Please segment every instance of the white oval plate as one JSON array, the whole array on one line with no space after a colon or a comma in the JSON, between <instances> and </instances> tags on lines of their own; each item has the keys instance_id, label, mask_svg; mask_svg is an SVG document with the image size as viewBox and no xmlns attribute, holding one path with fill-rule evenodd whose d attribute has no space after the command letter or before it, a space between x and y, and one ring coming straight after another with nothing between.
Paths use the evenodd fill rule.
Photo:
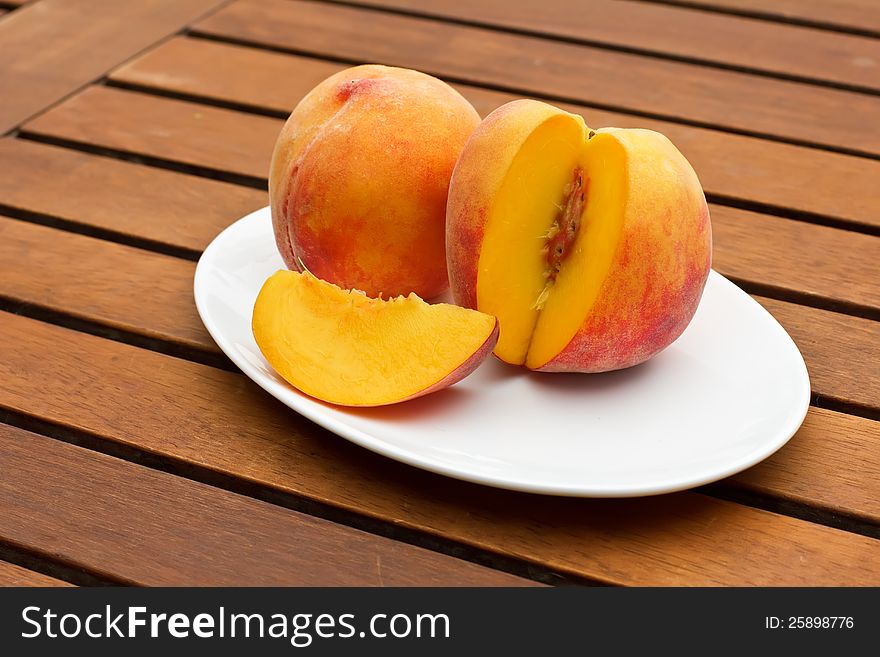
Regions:
<instances>
[{"instance_id":1,"label":"white oval plate","mask_svg":"<svg viewBox=\"0 0 880 657\"><path fill-rule=\"evenodd\" d=\"M203 322L218 345L248 377L292 409L342 437L391 458L448 476L499 487L537 493L589 497L627 497L671 492L714 481L746 469L771 455L790 439L804 419L810 400L809 378L801 354L784 329L758 303L718 273L712 271L696 315L682 337L650 362L624 371L595 375L529 373L490 358L471 376L449 389L398 405L367 409L330 406L300 393L275 374L261 354L251 333L252 307L263 280L284 265L276 249L268 207L240 219L217 236L199 260L194 281L195 301Z\"/></svg>"}]
</instances>

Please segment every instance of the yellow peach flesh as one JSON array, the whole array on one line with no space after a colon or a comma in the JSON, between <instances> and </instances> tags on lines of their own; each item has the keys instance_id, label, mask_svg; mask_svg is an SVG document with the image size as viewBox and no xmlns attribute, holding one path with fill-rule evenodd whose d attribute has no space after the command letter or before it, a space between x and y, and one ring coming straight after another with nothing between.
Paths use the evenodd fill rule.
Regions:
<instances>
[{"instance_id":1,"label":"yellow peach flesh","mask_svg":"<svg viewBox=\"0 0 880 657\"><path fill-rule=\"evenodd\" d=\"M601 282L607 275L620 231L621 214L623 151L612 137L602 134L586 142L586 129L580 117L562 113L549 119L535 129L514 158L491 208L479 262L477 302L479 308L498 317L502 328L495 354L506 362L539 369L569 343L596 299ZM565 190L574 170L583 171L588 189L579 228L556 273L551 271L547 249L565 200Z\"/></svg>"},{"instance_id":2,"label":"yellow peach flesh","mask_svg":"<svg viewBox=\"0 0 880 657\"><path fill-rule=\"evenodd\" d=\"M625 196L623 171L625 164L625 153L616 140L609 135L600 133L587 142L580 165L588 182L587 198L576 236L554 282L549 284L547 293L525 361L528 368L539 369L564 349L572 339L596 301L601 286L609 272L622 228L622 200Z\"/></svg>"},{"instance_id":3,"label":"yellow peach flesh","mask_svg":"<svg viewBox=\"0 0 880 657\"><path fill-rule=\"evenodd\" d=\"M535 303L547 281L542 277L547 259L541 250L548 230L556 214L562 190L581 156L584 131L583 122L571 115L551 117L535 130L526 141L513 161L490 210L483 249L480 254L477 302L480 309L499 318L502 329L495 353L506 362L520 364L524 361L538 316Z\"/></svg>"},{"instance_id":4,"label":"yellow peach flesh","mask_svg":"<svg viewBox=\"0 0 880 657\"><path fill-rule=\"evenodd\" d=\"M451 385L473 371L493 349L497 335L497 319L483 313L447 304L429 305L414 294L385 300L372 298L355 291L346 291L309 274L281 270L265 281L255 303L252 325L254 337L263 355L281 377L306 394L330 403L353 406L373 406L399 402Z\"/></svg>"}]
</instances>

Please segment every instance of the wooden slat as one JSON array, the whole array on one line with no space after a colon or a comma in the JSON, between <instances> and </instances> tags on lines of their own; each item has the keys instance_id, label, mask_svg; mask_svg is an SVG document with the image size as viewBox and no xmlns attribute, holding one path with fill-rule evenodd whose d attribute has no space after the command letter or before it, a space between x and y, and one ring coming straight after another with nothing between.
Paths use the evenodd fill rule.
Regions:
<instances>
[{"instance_id":1,"label":"wooden slat","mask_svg":"<svg viewBox=\"0 0 880 657\"><path fill-rule=\"evenodd\" d=\"M0 587L65 587L72 586L68 583L21 567L7 562L0 561Z\"/></svg>"},{"instance_id":2,"label":"wooden slat","mask_svg":"<svg viewBox=\"0 0 880 657\"><path fill-rule=\"evenodd\" d=\"M194 262L11 219L0 217L0 297L63 312L74 317L213 353L219 352L194 310L192 299L192 283Z\"/></svg>"},{"instance_id":3,"label":"wooden slat","mask_svg":"<svg viewBox=\"0 0 880 657\"><path fill-rule=\"evenodd\" d=\"M868 30L880 33L880 5L874 0L774 0L770 2L763 0L659 0L662 2L681 3L761 16L803 21L810 23L825 24L860 30Z\"/></svg>"},{"instance_id":4,"label":"wooden slat","mask_svg":"<svg viewBox=\"0 0 880 657\"><path fill-rule=\"evenodd\" d=\"M697 10L642 2L621 2L617 0L592 0L586 5L579 0L546 0L539 4L504 0L444 0L428 3L418 0L357 0L355 4L385 9L400 10L421 15L478 23L491 27L499 27L614 46L737 67L869 88L880 87L880 40Z\"/></svg>"},{"instance_id":5,"label":"wooden slat","mask_svg":"<svg viewBox=\"0 0 880 657\"><path fill-rule=\"evenodd\" d=\"M0 539L17 546L117 582L147 585L327 585L376 586L435 585L513 586L531 583L526 580L386 538L376 536L60 442L6 425L0 425L0 460L4 472L0 485Z\"/></svg>"},{"instance_id":6,"label":"wooden slat","mask_svg":"<svg viewBox=\"0 0 880 657\"><path fill-rule=\"evenodd\" d=\"M809 411L804 423L793 438L778 452L765 461L729 480L733 484L762 494L814 507L820 507L833 514L847 513L870 523L880 524L880 422L813 407Z\"/></svg>"},{"instance_id":7,"label":"wooden slat","mask_svg":"<svg viewBox=\"0 0 880 657\"><path fill-rule=\"evenodd\" d=\"M873 321L770 299L758 298L761 302L787 330L807 360L812 389L821 397L828 397L846 403L855 404L871 410L880 418L880 379L877 375L880 370L880 323ZM833 387L838 392L831 392L829 386Z\"/></svg>"},{"instance_id":8,"label":"wooden slat","mask_svg":"<svg viewBox=\"0 0 880 657\"><path fill-rule=\"evenodd\" d=\"M256 48L181 36L170 39L114 70L108 77L113 81L136 84L174 92L269 109L284 114L289 113L300 99L321 81L348 66L338 62L273 52Z\"/></svg>"},{"instance_id":9,"label":"wooden slat","mask_svg":"<svg viewBox=\"0 0 880 657\"><path fill-rule=\"evenodd\" d=\"M650 127L669 136L693 163L708 193L848 220L880 230L880 217L870 195L866 193L880 177L880 162L630 115L565 104L564 108L584 115L592 126ZM177 38L169 41L114 72L111 79L123 83L136 84L179 93L287 112L317 83L345 66L337 63L188 38ZM516 96L464 85L456 85L483 115ZM242 118L242 130L248 125Z\"/></svg>"},{"instance_id":10,"label":"wooden slat","mask_svg":"<svg viewBox=\"0 0 880 657\"><path fill-rule=\"evenodd\" d=\"M78 235L11 220L0 221L0 293L2 297L206 351L219 352L197 317L190 293L194 264ZM838 513L863 516L880 524L880 477L875 476L880 465L880 424L815 408L795 443L795 456L784 456L760 476L749 479L757 490L810 504L824 506ZM864 376L880 364L876 346L866 337L828 351L824 331L833 330L856 337L865 326L860 319L844 318L843 325L830 323L839 316L763 299L801 344L817 395L848 400L862 388L844 370L850 362L865 360L865 367L856 373ZM861 465L856 472L826 467L828 463L844 461L848 457ZM764 487L762 476L769 480Z\"/></svg>"},{"instance_id":11,"label":"wooden slat","mask_svg":"<svg viewBox=\"0 0 880 657\"><path fill-rule=\"evenodd\" d=\"M42 0L18 10L0 23L0 96L0 134L7 131L37 112L100 76L113 67L157 41L179 30L189 22L222 5L225 0L141 0L126 2L111 0Z\"/></svg>"},{"instance_id":12,"label":"wooden slat","mask_svg":"<svg viewBox=\"0 0 880 657\"><path fill-rule=\"evenodd\" d=\"M758 283L800 293L810 297L821 297L859 306L869 311L872 317L880 317L880 238L716 205L711 205L713 235L713 267L727 276L754 283Z\"/></svg>"},{"instance_id":13,"label":"wooden slat","mask_svg":"<svg viewBox=\"0 0 880 657\"><path fill-rule=\"evenodd\" d=\"M619 584L880 584L880 541L692 493L637 500L593 500L553 499L481 488L416 470L373 455L323 431L276 402L242 376L0 312L0 406L186 462L328 504L569 573Z\"/></svg>"},{"instance_id":14,"label":"wooden slat","mask_svg":"<svg viewBox=\"0 0 880 657\"><path fill-rule=\"evenodd\" d=\"M4 173L0 178L0 204L53 216L101 229L195 252L201 251L219 231L234 219L267 204L267 193L235 185L129 163L108 158L86 155L65 149L15 139L0 139L0 168Z\"/></svg>"},{"instance_id":15,"label":"wooden slat","mask_svg":"<svg viewBox=\"0 0 880 657\"><path fill-rule=\"evenodd\" d=\"M194 26L202 33L316 54L356 60L370 60L416 68L465 81L506 86L559 97L651 113L753 133L765 134L855 152L880 155L880 97L836 90L735 72L483 29L348 7L290 0L237 0Z\"/></svg>"},{"instance_id":16,"label":"wooden slat","mask_svg":"<svg viewBox=\"0 0 880 657\"><path fill-rule=\"evenodd\" d=\"M95 85L25 125L26 132L85 143L174 161L260 179L267 179L269 158L283 121L279 120L105 87Z\"/></svg>"}]
</instances>

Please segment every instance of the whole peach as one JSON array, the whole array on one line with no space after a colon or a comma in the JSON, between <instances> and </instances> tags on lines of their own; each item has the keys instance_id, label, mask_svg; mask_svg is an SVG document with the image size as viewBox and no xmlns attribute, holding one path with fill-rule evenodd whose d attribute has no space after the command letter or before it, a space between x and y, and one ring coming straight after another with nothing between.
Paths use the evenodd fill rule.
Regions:
<instances>
[{"instance_id":1,"label":"whole peach","mask_svg":"<svg viewBox=\"0 0 880 657\"><path fill-rule=\"evenodd\" d=\"M277 140L270 167L269 192L276 241L285 264L296 271L306 270L343 288L356 288L372 296L394 296L414 292L425 299L439 295L447 288L444 236L446 201L451 174L464 144L480 120L478 113L457 91L434 77L413 70L375 65L363 65L344 70L326 79L305 96L290 115Z\"/></svg>"}]
</instances>

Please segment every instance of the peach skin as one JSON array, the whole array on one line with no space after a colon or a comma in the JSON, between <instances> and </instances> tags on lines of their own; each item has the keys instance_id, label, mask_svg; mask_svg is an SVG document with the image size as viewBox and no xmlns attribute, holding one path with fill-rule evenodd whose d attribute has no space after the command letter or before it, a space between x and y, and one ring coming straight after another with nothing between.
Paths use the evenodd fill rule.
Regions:
<instances>
[{"instance_id":1,"label":"peach skin","mask_svg":"<svg viewBox=\"0 0 880 657\"><path fill-rule=\"evenodd\" d=\"M450 176L464 144L480 120L476 111L461 95L444 82L417 71L376 65L364 65L341 71L316 86L295 108L279 135L272 158L269 177L269 195L276 241L285 264L296 272L305 269L344 288L357 288L372 296L414 293L432 299L448 287L444 246L445 209Z\"/></svg>"}]
</instances>

